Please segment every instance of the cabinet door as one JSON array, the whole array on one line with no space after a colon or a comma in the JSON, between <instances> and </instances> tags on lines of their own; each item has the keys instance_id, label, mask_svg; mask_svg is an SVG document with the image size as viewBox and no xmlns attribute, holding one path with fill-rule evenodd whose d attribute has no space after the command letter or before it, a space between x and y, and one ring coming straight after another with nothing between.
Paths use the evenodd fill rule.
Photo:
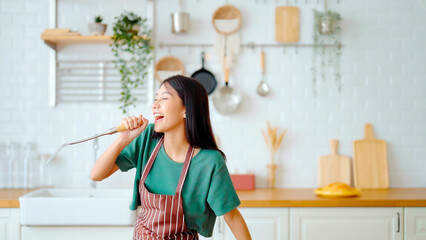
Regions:
<instances>
[{"instance_id":1,"label":"cabinet door","mask_svg":"<svg viewBox=\"0 0 426 240\"><path fill-rule=\"evenodd\" d=\"M252 239L284 240L288 240L288 215L289 211L288 208L238 208L244 218L250 232ZM223 232L224 240L234 240L235 238L231 231L228 227L225 221L222 221L224 231Z\"/></svg>"},{"instance_id":2,"label":"cabinet door","mask_svg":"<svg viewBox=\"0 0 426 240\"><path fill-rule=\"evenodd\" d=\"M19 213L19 208L0 208L0 239L9 240L15 240L20 239L20 234Z\"/></svg>"},{"instance_id":3,"label":"cabinet door","mask_svg":"<svg viewBox=\"0 0 426 240\"><path fill-rule=\"evenodd\" d=\"M405 224L404 230L405 236L405 240L426 240L426 208L424 207L408 207L406 208L405 209Z\"/></svg>"},{"instance_id":4,"label":"cabinet door","mask_svg":"<svg viewBox=\"0 0 426 240\"><path fill-rule=\"evenodd\" d=\"M105 240L128 239L132 239L133 233L133 226L101 226L97 227L93 226L77 226L73 227L63 226L22 226L22 240L59 240L57 239L66 240L87 240L100 239Z\"/></svg>"},{"instance_id":5,"label":"cabinet door","mask_svg":"<svg viewBox=\"0 0 426 240\"><path fill-rule=\"evenodd\" d=\"M403 240L403 223L402 208L290 208L290 240L339 240L343 239L348 240Z\"/></svg>"}]
</instances>

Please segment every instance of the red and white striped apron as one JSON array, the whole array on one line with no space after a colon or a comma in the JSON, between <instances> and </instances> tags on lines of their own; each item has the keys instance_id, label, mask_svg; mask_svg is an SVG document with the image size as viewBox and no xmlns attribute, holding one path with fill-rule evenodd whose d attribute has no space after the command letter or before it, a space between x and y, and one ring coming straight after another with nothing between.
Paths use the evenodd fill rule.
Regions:
<instances>
[{"instance_id":1,"label":"red and white striped apron","mask_svg":"<svg viewBox=\"0 0 426 240\"><path fill-rule=\"evenodd\" d=\"M193 154L194 149L193 145L189 147L176 190L174 195L165 195L155 194L148 191L144 183L152 166L164 140L162 137L157 144L148 161L142 175L139 185L139 189L141 200L141 204L142 210L136 220L133 238L138 240L141 239L147 240L152 239L174 239L178 240L185 239L191 240L194 239L198 239L198 234L196 230L188 229L186 225L183 210L181 191L188 171Z\"/></svg>"}]
</instances>

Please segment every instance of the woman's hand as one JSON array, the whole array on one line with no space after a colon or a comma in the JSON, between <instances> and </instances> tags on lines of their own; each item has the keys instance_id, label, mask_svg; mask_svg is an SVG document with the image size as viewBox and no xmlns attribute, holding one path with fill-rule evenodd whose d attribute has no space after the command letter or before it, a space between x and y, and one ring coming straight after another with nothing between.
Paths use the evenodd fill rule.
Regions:
<instances>
[{"instance_id":1,"label":"woman's hand","mask_svg":"<svg viewBox=\"0 0 426 240\"><path fill-rule=\"evenodd\" d=\"M138 136L144 131L147 126L149 122L149 120L148 120L141 115L137 116L130 116L123 119L121 123L125 125L127 130L128 131L123 131L119 132L117 139L126 145L133 141L132 140Z\"/></svg>"}]
</instances>

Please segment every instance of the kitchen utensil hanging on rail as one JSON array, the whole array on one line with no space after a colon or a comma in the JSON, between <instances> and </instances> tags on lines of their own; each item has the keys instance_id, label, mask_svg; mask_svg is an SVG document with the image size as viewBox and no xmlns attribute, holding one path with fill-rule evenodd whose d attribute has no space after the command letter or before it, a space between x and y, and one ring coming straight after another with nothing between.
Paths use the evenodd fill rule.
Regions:
<instances>
[{"instance_id":1,"label":"kitchen utensil hanging on rail","mask_svg":"<svg viewBox=\"0 0 426 240\"><path fill-rule=\"evenodd\" d=\"M279 6L275 8L275 38L276 42L285 43L292 43L300 41L300 9L297 7L283 6Z\"/></svg>"},{"instance_id":2,"label":"kitchen utensil hanging on rail","mask_svg":"<svg viewBox=\"0 0 426 240\"><path fill-rule=\"evenodd\" d=\"M190 28L190 17L189 13L183 11L183 0L179 0L179 10L178 12L174 12L171 14L172 26L172 33L180 34L189 32Z\"/></svg>"},{"instance_id":3,"label":"kitchen utensil hanging on rail","mask_svg":"<svg viewBox=\"0 0 426 240\"><path fill-rule=\"evenodd\" d=\"M198 70L191 75L191 78L193 78L199 81L206 89L208 94L210 94L213 92L217 85L217 82L214 75L211 72L204 68L205 56L204 52L202 52L201 55L201 59L202 65L201 69Z\"/></svg>"},{"instance_id":4,"label":"kitchen utensil hanging on rail","mask_svg":"<svg viewBox=\"0 0 426 240\"><path fill-rule=\"evenodd\" d=\"M224 5L217 9L214 13L212 19L212 23L217 33L216 38L214 45L215 50L219 57L226 65L228 69L232 68L236 57L239 52L240 45L239 32L238 32L241 26L242 20L240 11L235 6L231 5Z\"/></svg>"},{"instance_id":5,"label":"kitchen utensil hanging on rail","mask_svg":"<svg viewBox=\"0 0 426 240\"><path fill-rule=\"evenodd\" d=\"M265 96L269 94L270 90L270 89L268 85L264 80L264 76L265 60L263 49L260 54L260 58L261 76L261 80L256 90L257 90L257 94L260 96Z\"/></svg>"},{"instance_id":6,"label":"kitchen utensil hanging on rail","mask_svg":"<svg viewBox=\"0 0 426 240\"><path fill-rule=\"evenodd\" d=\"M215 108L221 113L227 115L227 114L231 114L237 111L240 105L242 97L241 97L240 93L231 87L228 86L229 78L229 69L227 68L225 63L223 65L224 70L225 86L217 90L214 96L213 100Z\"/></svg>"}]
</instances>

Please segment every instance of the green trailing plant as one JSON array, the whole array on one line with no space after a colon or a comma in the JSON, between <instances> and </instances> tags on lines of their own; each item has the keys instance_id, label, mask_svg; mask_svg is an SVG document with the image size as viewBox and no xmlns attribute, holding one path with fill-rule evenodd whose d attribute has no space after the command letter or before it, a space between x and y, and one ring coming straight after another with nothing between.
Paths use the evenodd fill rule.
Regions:
<instances>
[{"instance_id":1,"label":"green trailing plant","mask_svg":"<svg viewBox=\"0 0 426 240\"><path fill-rule=\"evenodd\" d=\"M146 82L148 68L152 60L152 56L151 54L153 47L150 43L151 30L147 27L147 19L139 16L132 12L126 12L115 18L116 20L113 25L113 42L111 45L111 49L115 59L113 62L115 64L115 68L119 70L121 77L121 96L119 100L122 104L118 109L121 109L123 114L127 113L130 106L135 106L135 102L137 101L137 97L132 94L132 90L137 88Z\"/></svg>"},{"instance_id":2,"label":"green trailing plant","mask_svg":"<svg viewBox=\"0 0 426 240\"><path fill-rule=\"evenodd\" d=\"M101 15L97 15L96 17L95 15L94 21L95 19L95 23L101 23L103 21L103 17Z\"/></svg>"},{"instance_id":3,"label":"green trailing plant","mask_svg":"<svg viewBox=\"0 0 426 240\"><path fill-rule=\"evenodd\" d=\"M333 12L329 10L324 12L318 11L314 9L314 20L313 39L315 47L314 48L312 58L313 93L316 97L317 74L318 76L317 66L319 66L321 70L320 75L324 83L326 76L326 72L334 71L334 78L338 87L339 92L341 92L341 74L340 69L341 47L341 31L340 22L342 19L339 13ZM327 47L323 45L334 45ZM317 58L319 54L321 58Z\"/></svg>"}]
</instances>

